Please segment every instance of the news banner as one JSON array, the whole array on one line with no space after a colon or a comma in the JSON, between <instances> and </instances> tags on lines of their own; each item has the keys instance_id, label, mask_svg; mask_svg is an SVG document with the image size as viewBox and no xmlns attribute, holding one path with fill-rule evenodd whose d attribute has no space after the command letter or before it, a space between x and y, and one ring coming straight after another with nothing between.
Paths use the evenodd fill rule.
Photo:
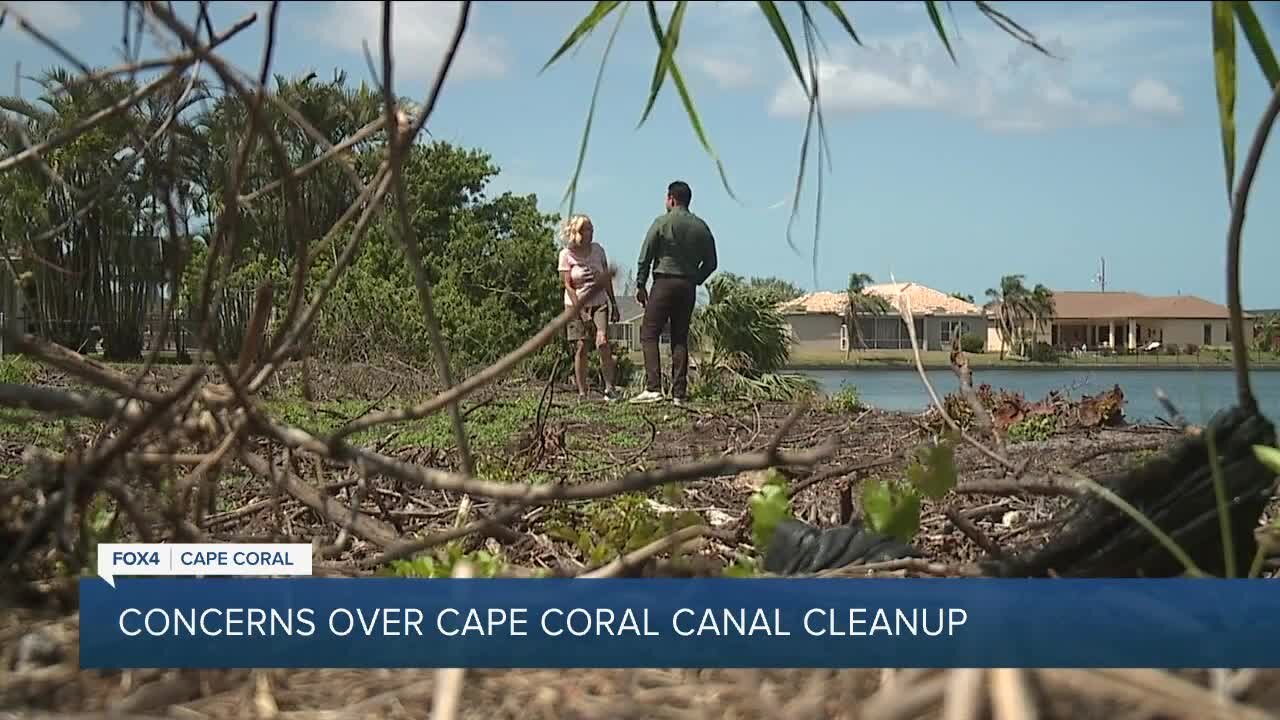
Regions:
<instances>
[{"instance_id":1,"label":"news banner","mask_svg":"<svg viewBox=\"0 0 1280 720\"><path fill-rule=\"evenodd\" d=\"M1280 667L1280 595L1271 581L1202 579L1114 580L1038 579L483 579L314 578L309 544L100 544L97 576L80 579L80 665L84 669L202 668L753 668L1142 667L1147 668Z\"/></svg>"}]
</instances>

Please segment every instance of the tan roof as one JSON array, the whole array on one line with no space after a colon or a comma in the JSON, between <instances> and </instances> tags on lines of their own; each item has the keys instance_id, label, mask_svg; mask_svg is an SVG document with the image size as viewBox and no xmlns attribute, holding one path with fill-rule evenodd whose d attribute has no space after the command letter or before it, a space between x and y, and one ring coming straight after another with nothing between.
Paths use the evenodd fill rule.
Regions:
<instances>
[{"instance_id":1,"label":"tan roof","mask_svg":"<svg viewBox=\"0 0 1280 720\"><path fill-rule=\"evenodd\" d=\"M981 313L981 309L975 305L914 282L877 284L866 287L864 292L882 297L890 302L896 310L898 301L905 299L914 315L973 315ZM827 314L844 315L847 308L847 294L843 292L819 291L806 294L780 305L778 310L784 314Z\"/></svg>"},{"instance_id":2,"label":"tan roof","mask_svg":"<svg viewBox=\"0 0 1280 720\"><path fill-rule=\"evenodd\" d=\"M866 288L866 292L872 293L885 298L892 303L903 297L908 301L911 312L917 315L937 314L942 315L963 315L980 314L981 310L978 306L934 289L914 283L890 283L873 285Z\"/></svg>"},{"instance_id":3,"label":"tan roof","mask_svg":"<svg viewBox=\"0 0 1280 720\"><path fill-rule=\"evenodd\" d=\"M1054 291L1054 317L1062 319L1228 319L1230 315L1228 307L1193 296L1185 295L1160 297L1125 291Z\"/></svg>"},{"instance_id":4,"label":"tan roof","mask_svg":"<svg viewBox=\"0 0 1280 720\"><path fill-rule=\"evenodd\" d=\"M830 314L843 315L847 308L847 294L842 292L819 291L805 294L791 300L779 304L778 311L784 314Z\"/></svg>"}]
</instances>

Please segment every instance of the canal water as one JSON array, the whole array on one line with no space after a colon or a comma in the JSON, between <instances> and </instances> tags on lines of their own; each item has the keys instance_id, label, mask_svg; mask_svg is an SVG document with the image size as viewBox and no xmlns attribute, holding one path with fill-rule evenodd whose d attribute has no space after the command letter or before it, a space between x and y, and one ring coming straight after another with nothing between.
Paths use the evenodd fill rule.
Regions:
<instances>
[{"instance_id":1,"label":"canal water","mask_svg":"<svg viewBox=\"0 0 1280 720\"><path fill-rule=\"evenodd\" d=\"M1233 372L1221 369L1159 370L1070 368L1022 370L978 369L974 371L974 386L986 383L997 389L1019 392L1032 403L1056 389L1075 399L1084 394L1097 394L1119 384L1125 396L1125 416L1131 422L1150 422L1167 415L1155 397L1156 388L1161 388L1190 422L1204 423L1213 413L1234 403L1236 390ZM930 404L930 398L917 372L897 369L859 369L809 370L800 373L816 379L824 393L836 392L845 384L855 386L863 403L880 409L902 411L924 411ZM1251 386L1263 413L1274 422L1280 423L1280 370L1256 370L1251 373ZM958 380L950 370L930 370L926 374L940 397L958 390Z\"/></svg>"}]
</instances>

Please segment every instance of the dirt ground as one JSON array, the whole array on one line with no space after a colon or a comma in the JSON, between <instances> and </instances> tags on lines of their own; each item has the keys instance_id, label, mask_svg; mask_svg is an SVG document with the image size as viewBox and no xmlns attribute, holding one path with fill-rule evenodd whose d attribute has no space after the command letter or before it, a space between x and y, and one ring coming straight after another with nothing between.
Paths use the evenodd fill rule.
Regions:
<instances>
[{"instance_id":1,"label":"dirt ground","mask_svg":"<svg viewBox=\"0 0 1280 720\"><path fill-rule=\"evenodd\" d=\"M210 718L430 718L436 670L136 672L79 671L76 613L55 607L52 598L45 607L8 608L0 616L0 718L108 716L93 714L111 710L133 717ZM945 674L860 670L580 670L576 671L468 671L463 679L457 718L884 718L939 717ZM637 407L578 401L568 387L517 386L471 399L467 415L480 472L517 481L579 482L620 476L627 471L764 448L792 409L781 403ZM926 503L916 543L935 564L967 563L983 552L941 513L946 506L958 510L998 546L1008 548L1042 540L1044 521L1071 498L1045 480L1066 464L1092 476L1136 462L1179 437L1170 427L1129 427L1063 433L1043 441L1010 444L1006 455L1027 469L1014 481L978 451L962 444L956 452L961 484L942 503ZM740 529L754 485L751 472L690 482L676 495L658 490L643 496L536 509L512 525L514 541L475 540L502 558L507 572L579 573L649 541L663 515L692 511L713 528ZM781 441L782 449L808 449L835 435L839 449L810 472L790 471L793 484L824 475L794 498L795 516L822 527L839 523L842 488L875 476L902 475L902 457L863 474L841 470L910 448L930 436L922 417L862 409L846 412L819 405L806 412ZM1050 671L1035 675L1041 718L1203 718L1206 672L1160 674L1157 684L1178 681L1179 687L1141 691L1098 673ZM263 483L227 470L217 511L202 524L212 539L332 539L338 530L292 499L279 499ZM281 385L273 409L297 424L319 432L382 401L396 380L331 377L317 404L298 403ZM449 527L460 498L380 481L365 509L404 535ZM433 466L458 466L444 417L367 438L366 443L405 460ZM1280 686L1268 671L1235 695L1250 706L1280 709ZM13 467L27 443L55 443L57 434L5 430L0 460ZM355 562L375 555L379 549L358 539L342 554L317 562L318 571L348 573ZM745 547L713 539L695 549L712 569L732 561ZM353 480L310 468L301 473L348 503ZM591 529L567 540L562 527ZM37 640L50 651L42 659L31 651ZM67 586L67 580L50 576L47 583Z\"/></svg>"}]
</instances>

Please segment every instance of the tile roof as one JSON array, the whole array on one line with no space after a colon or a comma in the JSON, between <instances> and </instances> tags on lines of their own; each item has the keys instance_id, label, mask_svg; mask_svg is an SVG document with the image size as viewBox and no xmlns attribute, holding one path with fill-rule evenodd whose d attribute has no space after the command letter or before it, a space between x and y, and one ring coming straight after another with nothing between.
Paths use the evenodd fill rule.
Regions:
<instances>
[{"instance_id":1,"label":"tile roof","mask_svg":"<svg viewBox=\"0 0 1280 720\"><path fill-rule=\"evenodd\" d=\"M979 315L983 311L977 306L931 288L911 282L877 284L866 287L864 292L882 297L890 302L897 309L897 303L904 299L908 302L911 312L916 316L933 315ZM779 311L785 314L829 314L844 315L847 307L847 296L845 292L819 291L803 295L793 300L779 305Z\"/></svg>"},{"instance_id":2,"label":"tile roof","mask_svg":"<svg viewBox=\"0 0 1280 720\"><path fill-rule=\"evenodd\" d=\"M829 314L844 315L847 305L847 297L844 292L818 291L804 294L792 300L781 303L777 306L779 311L784 314Z\"/></svg>"},{"instance_id":3,"label":"tile roof","mask_svg":"<svg viewBox=\"0 0 1280 720\"><path fill-rule=\"evenodd\" d=\"M1149 296L1127 291L1054 291L1055 318L1062 319L1228 319L1230 315L1228 307L1191 295L1164 296ZM1247 312L1245 318L1253 317Z\"/></svg>"}]
</instances>

